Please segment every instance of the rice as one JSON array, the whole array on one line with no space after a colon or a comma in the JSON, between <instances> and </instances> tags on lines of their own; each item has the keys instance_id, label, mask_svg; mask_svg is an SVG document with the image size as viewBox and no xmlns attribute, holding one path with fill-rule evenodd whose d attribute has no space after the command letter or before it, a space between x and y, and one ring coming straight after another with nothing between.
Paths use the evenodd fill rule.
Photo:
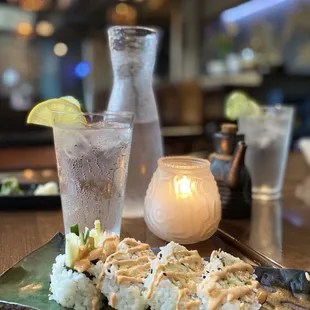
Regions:
<instances>
[{"instance_id":1,"label":"rice","mask_svg":"<svg viewBox=\"0 0 310 310\"><path fill-rule=\"evenodd\" d=\"M92 301L93 297L96 293L96 278L100 271L100 261L96 265L92 265L87 272L91 275L93 279L88 278L84 273L80 273L71 269L67 269L65 265L65 255L58 255L52 269L52 273L50 277L51 281L50 288L51 294L49 297L50 300L54 300L62 306L68 308L73 308L77 310L92 310ZM99 295L99 300L97 309L101 308L103 304L102 301L103 297Z\"/></svg>"},{"instance_id":2,"label":"rice","mask_svg":"<svg viewBox=\"0 0 310 310\"><path fill-rule=\"evenodd\" d=\"M201 303L196 294L196 289L197 285L201 280L201 275L204 269L204 261L199 255L197 251L189 251L184 247L171 241L166 247L162 247L155 260L152 261L151 268L151 272L146 279L144 284L146 288L144 295L148 303L152 310L160 309L161 310L183 310L187 309L198 310Z\"/></svg>"},{"instance_id":3,"label":"rice","mask_svg":"<svg viewBox=\"0 0 310 310\"><path fill-rule=\"evenodd\" d=\"M261 307L256 296L258 285L253 267L242 260L220 250L212 253L210 262L206 263L196 250L191 251L176 243L172 242L161 248L156 257L149 245L128 237L121 242L117 236L103 236L96 244L98 248L94 247L94 239L90 237L85 245L73 247L77 237L71 234L67 240L66 248L76 260L70 260L72 256L58 255L52 269L50 290L51 294L49 299L54 300L64 307L79 310L98 310L102 308L104 295L106 297L110 306L120 310L144 310L149 308L153 310L257 310ZM66 265L72 267L67 269Z\"/></svg>"},{"instance_id":4,"label":"rice","mask_svg":"<svg viewBox=\"0 0 310 310\"><path fill-rule=\"evenodd\" d=\"M217 309L224 310L235 310L239 309L248 310L258 310L261 306L258 301L256 294L259 285L256 280L256 276L252 267L244 262L242 260L222 251L213 251L210 262L207 266L203 278L205 279L197 286L197 294L201 301L201 310L213 310Z\"/></svg>"},{"instance_id":5,"label":"rice","mask_svg":"<svg viewBox=\"0 0 310 310\"><path fill-rule=\"evenodd\" d=\"M108 257L105 263L104 268L105 277L102 284L101 291L107 298L110 306L116 309L127 310L142 310L148 308L147 303L143 295L144 288L143 283L145 278L148 274L150 269L150 260L155 257L149 246L133 239L127 238L122 241L118 246L116 252Z\"/></svg>"}]
</instances>

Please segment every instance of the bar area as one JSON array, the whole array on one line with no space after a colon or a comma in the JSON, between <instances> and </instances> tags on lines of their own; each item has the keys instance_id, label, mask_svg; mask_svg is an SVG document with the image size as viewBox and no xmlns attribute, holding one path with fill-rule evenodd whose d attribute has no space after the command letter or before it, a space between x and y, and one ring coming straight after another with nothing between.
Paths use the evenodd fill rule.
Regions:
<instances>
[{"instance_id":1,"label":"bar area","mask_svg":"<svg viewBox=\"0 0 310 310\"><path fill-rule=\"evenodd\" d=\"M306 0L99 0L0 0L0 308L16 310L104 309L137 310L255 310L310 309L310 145L310 23L310 1Z\"/></svg>"}]
</instances>

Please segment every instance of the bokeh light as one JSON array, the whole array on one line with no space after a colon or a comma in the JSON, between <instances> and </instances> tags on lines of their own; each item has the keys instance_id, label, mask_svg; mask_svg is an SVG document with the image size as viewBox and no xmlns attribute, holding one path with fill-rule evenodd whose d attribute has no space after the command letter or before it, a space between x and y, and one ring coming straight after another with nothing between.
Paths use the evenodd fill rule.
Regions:
<instances>
[{"instance_id":1,"label":"bokeh light","mask_svg":"<svg viewBox=\"0 0 310 310\"><path fill-rule=\"evenodd\" d=\"M133 7L127 4L123 3L119 3L109 14L110 17L111 15L112 23L116 24L125 25L132 25L136 23L137 17L137 10Z\"/></svg>"},{"instance_id":2,"label":"bokeh light","mask_svg":"<svg viewBox=\"0 0 310 310\"><path fill-rule=\"evenodd\" d=\"M44 0L20 0L20 7L25 10L38 11L44 8L45 2L44 4Z\"/></svg>"},{"instance_id":3,"label":"bokeh light","mask_svg":"<svg viewBox=\"0 0 310 310\"><path fill-rule=\"evenodd\" d=\"M125 15L127 14L129 10L129 6L128 5L124 3L119 3L121 4L118 4L115 8L116 13L120 15Z\"/></svg>"},{"instance_id":4,"label":"bokeh light","mask_svg":"<svg viewBox=\"0 0 310 310\"><path fill-rule=\"evenodd\" d=\"M84 78L88 76L89 75L91 71L91 67L89 63L85 61L81 61L83 62L78 63L75 68L75 75L80 78Z\"/></svg>"},{"instance_id":5,"label":"bokeh light","mask_svg":"<svg viewBox=\"0 0 310 310\"><path fill-rule=\"evenodd\" d=\"M69 8L73 1L74 0L58 0L57 5L57 7L61 10L63 10Z\"/></svg>"},{"instance_id":6,"label":"bokeh light","mask_svg":"<svg viewBox=\"0 0 310 310\"><path fill-rule=\"evenodd\" d=\"M23 172L23 177L27 180L31 180L34 176L35 174L33 170L29 169L25 169Z\"/></svg>"},{"instance_id":7,"label":"bokeh light","mask_svg":"<svg viewBox=\"0 0 310 310\"><path fill-rule=\"evenodd\" d=\"M16 30L17 34L21 35L22 36L29 36L33 33L33 29L32 25L28 22L22 22L17 25Z\"/></svg>"},{"instance_id":8,"label":"bokeh light","mask_svg":"<svg viewBox=\"0 0 310 310\"><path fill-rule=\"evenodd\" d=\"M4 85L8 87L12 87L19 83L20 77L20 73L16 70L13 68L6 68L3 73L2 76L2 81Z\"/></svg>"},{"instance_id":9,"label":"bokeh light","mask_svg":"<svg viewBox=\"0 0 310 310\"><path fill-rule=\"evenodd\" d=\"M50 22L46 21L40 21L36 26L36 30L37 34L41 36L46 37L53 35L54 31L55 31L54 27Z\"/></svg>"},{"instance_id":10,"label":"bokeh light","mask_svg":"<svg viewBox=\"0 0 310 310\"><path fill-rule=\"evenodd\" d=\"M148 7L153 10L157 10L161 8L165 3L165 0L149 0L148 3Z\"/></svg>"},{"instance_id":11,"label":"bokeh light","mask_svg":"<svg viewBox=\"0 0 310 310\"><path fill-rule=\"evenodd\" d=\"M44 169L43 171L42 169L41 175L45 178L50 178L54 176L55 176L55 171L51 169Z\"/></svg>"},{"instance_id":12,"label":"bokeh light","mask_svg":"<svg viewBox=\"0 0 310 310\"><path fill-rule=\"evenodd\" d=\"M56 43L53 50L55 55L61 57L66 55L68 51L68 47L65 43L59 42L60 43Z\"/></svg>"}]
</instances>

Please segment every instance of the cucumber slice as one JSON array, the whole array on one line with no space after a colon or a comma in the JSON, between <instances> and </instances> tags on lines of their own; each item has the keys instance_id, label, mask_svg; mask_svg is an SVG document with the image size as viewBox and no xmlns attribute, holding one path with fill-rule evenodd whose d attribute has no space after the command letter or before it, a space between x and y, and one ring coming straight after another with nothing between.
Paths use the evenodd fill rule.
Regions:
<instances>
[{"instance_id":1,"label":"cucumber slice","mask_svg":"<svg viewBox=\"0 0 310 310\"><path fill-rule=\"evenodd\" d=\"M68 268L73 268L75 263L78 258L79 254L79 246L80 238L74 233L70 233L66 235L66 247L65 251L66 257L65 263Z\"/></svg>"}]
</instances>

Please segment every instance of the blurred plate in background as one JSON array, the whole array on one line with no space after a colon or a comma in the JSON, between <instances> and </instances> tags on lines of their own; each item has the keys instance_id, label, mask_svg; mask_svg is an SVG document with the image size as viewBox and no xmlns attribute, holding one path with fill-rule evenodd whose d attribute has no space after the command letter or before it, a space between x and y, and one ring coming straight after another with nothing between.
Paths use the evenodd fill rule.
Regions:
<instances>
[{"instance_id":1,"label":"blurred plate in background","mask_svg":"<svg viewBox=\"0 0 310 310\"><path fill-rule=\"evenodd\" d=\"M24 191L24 195L0 195L0 210L24 209L57 209L61 207L60 195L45 195L35 196L33 193L39 184L20 184L20 188Z\"/></svg>"}]
</instances>

